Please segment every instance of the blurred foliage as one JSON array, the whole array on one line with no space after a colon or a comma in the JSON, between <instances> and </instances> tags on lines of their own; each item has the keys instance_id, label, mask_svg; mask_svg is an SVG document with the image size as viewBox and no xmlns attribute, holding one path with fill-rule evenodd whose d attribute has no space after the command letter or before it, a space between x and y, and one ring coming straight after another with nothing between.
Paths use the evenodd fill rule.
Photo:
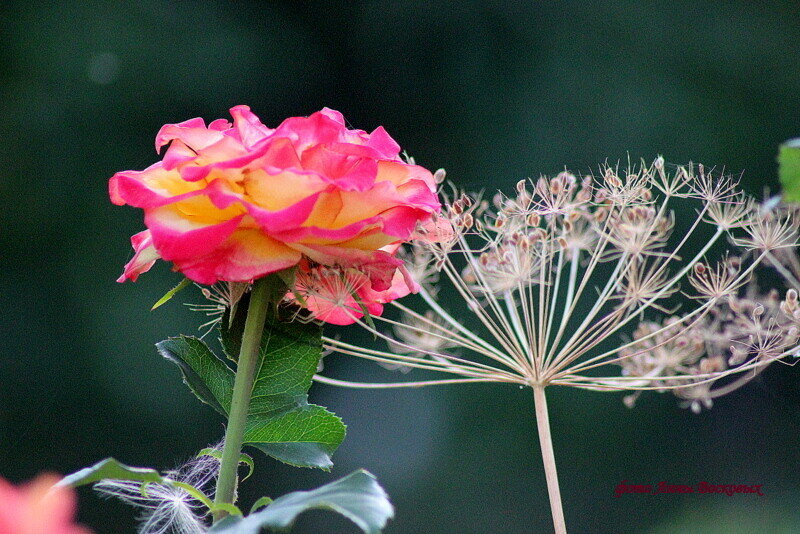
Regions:
<instances>
[{"instance_id":1,"label":"blurred foliage","mask_svg":"<svg viewBox=\"0 0 800 534\"><path fill-rule=\"evenodd\" d=\"M778 164L779 162L779 177L782 185L783 193L783 199L788 202L800 202L800 137L786 142L779 147Z\"/></svg>"},{"instance_id":2,"label":"blurred foliage","mask_svg":"<svg viewBox=\"0 0 800 534\"><path fill-rule=\"evenodd\" d=\"M650 160L661 152L670 163L702 162L741 175L744 187L755 194L778 189L774 147L800 132L796 111L800 108L800 4L794 1L557 2L244 2L143 0L138 2L4 2L0 10L0 134L0 198L4 199L0 225L0 474L17 482L43 470L70 472L110 455L130 464L173 467L222 435L221 422L181 385L178 372L156 354L153 343L177 332L191 333L205 319L178 304L203 299L193 288L151 313L148 308L181 278L162 265L133 284L114 283L130 253L128 237L143 228L139 210L113 207L107 199L106 180L117 170L145 167L155 161L152 141L160 125L197 116L221 118L232 105L248 103L269 125L328 106L342 111L353 126L370 130L381 123L424 166L447 168L449 176L468 189L511 187L519 178L570 169L587 172L603 161ZM699 417L677 408L671 397L648 394L630 411L617 395L552 390L551 418L568 524L573 532L686 532L696 516L729 532L752 532L751 525L731 522L730 517L762 517L761 532L795 531L800 493L797 404L800 398L796 369L777 366ZM348 423L348 436L334 458L334 478L364 466L382 480L398 511L387 532L532 532L551 528L529 391L495 385L403 391L354 391L314 386L310 401L329 407ZM623 479L642 483L763 483L766 496L613 496L613 488ZM319 486L332 476L263 462L241 490L250 498ZM122 504L100 501L89 489L81 494L81 519L101 533L133 532L133 512ZM364 361L328 357L329 375L384 380L388 372ZM350 532L348 521L336 523L320 512L300 519L296 532ZM375 341L350 328L338 333L360 343Z\"/></svg>"}]
</instances>

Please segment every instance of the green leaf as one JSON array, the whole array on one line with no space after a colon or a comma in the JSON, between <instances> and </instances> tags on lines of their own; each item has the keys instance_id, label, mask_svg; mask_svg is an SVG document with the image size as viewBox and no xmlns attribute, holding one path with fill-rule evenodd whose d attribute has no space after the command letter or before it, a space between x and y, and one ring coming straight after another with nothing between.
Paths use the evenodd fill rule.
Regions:
<instances>
[{"instance_id":1,"label":"green leaf","mask_svg":"<svg viewBox=\"0 0 800 534\"><path fill-rule=\"evenodd\" d=\"M245 443L255 446L272 457L295 466L328 469L332 466L331 456L344 439L346 427L339 418L322 407L308 403L308 392L322 352L321 326L313 324L304 324L299 322L285 323L271 317L267 323L262 341L261 350L262 363L255 380L245 435Z\"/></svg>"},{"instance_id":2,"label":"green leaf","mask_svg":"<svg viewBox=\"0 0 800 534\"><path fill-rule=\"evenodd\" d=\"M233 371L222 361L218 358L204 342L194 337L180 336L162 341L156 344L157 349L163 357L177 365L181 371L184 381L198 398L203 402L207 404L226 417L230 405L235 375Z\"/></svg>"},{"instance_id":3,"label":"green leaf","mask_svg":"<svg viewBox=\"0 0 800 534\"><path fill-rule=\"evenodd\" d=\"M783 189L783 199L787 202L800 202L800 138L787 141L780 146L778 158L779 168L778 172Z\"/></svg>"},{"instance_id":4,"label":"green leaf","mask_svg":"<svg viewBox=\"0 0 800 534\"><path fill-rule=\"evenodd\" d=\"M273 499L267 496L265 496L256 500L251 507L250 512L251 514L260 509L265 507L273 502Z\"/></svg>"},{"instance_id":5,"label":"green leaf","mask_svg":"<svg viewBox=\"0 0 800 534\"><path fill-rule=\"evenodd\" d=\"M161 483L165 480L155 469L145 468L131 467L121 463L113 458L107 458L92 466L83 469L65 477L57 484L60 486L68 486L77 487L98 482L102 480L107 479L130 481L136 481L144 483Z\"/></svg>"},{"instance_id":6,"label":"green leaf","mask_svg":"<svg viewBox=\"0 0 800 534\"><path fill-rule=\"evenodd\" d=\"M245 433L245 442L267 454L288 464L300 467L317 467L328 471L333 465L331 457L345 437L345 427L340 418L329 412L323 407L311 404L306 404L279 415L271 417L255 415L251 415Z\"/></svg>"},{"instance_id":7,"label":"green leaf","mask_svg":"<svg viewBox=\"0 0 800 534\"><path fill-rule=\"evenodd\" d=\"M284 529L291 527L298 515L308 510L317 509L334 511L350 519L366 534L377 534L384 528L388 520L393 517L394 511L386 493L377 482L374 476L363 470L359 470L337 481L328 484L314 490L293 492L276 499L265 508L243 519L232 518L220 523L210 530L215 534L259 534L263 528Z\"/></svg>"},{"instance_id":8,"label":"green leaf","mask_svg":"<svg viewBox=\"0 0 800 534\"><path fill-rule=\"evenodd\" d=\"M313 324L281 322L274 318L268 318L260 349L260 366L255 379L245 434L246 443L283 462L297 467L313 467L329 470L332 466L332 455L344 439L346 428L339 418L322 407L308 403L308 392L322 352L321 327ZM229 411L235 373L200 340L183 336L163 341L157 345L162 355L179 366L183 374L184 380L198 397L224 415ZM226 317L221 323L221 343L230 357L239 347L247 307L243 302L238 313L230 323Z\"/></svg>"},{"instance_id":9,"label":"green leaf","mask_svg":"<svg viewBox=\"0 0 800 534\"><path fill-rule=\"evenodd\" d=\"M191 282L188 278L184 278L182 281L170 290L155 303L151 309L151 311L156 309L168 301L176 294L183 289L188 286Z\"/></svg>"}]
</instances>

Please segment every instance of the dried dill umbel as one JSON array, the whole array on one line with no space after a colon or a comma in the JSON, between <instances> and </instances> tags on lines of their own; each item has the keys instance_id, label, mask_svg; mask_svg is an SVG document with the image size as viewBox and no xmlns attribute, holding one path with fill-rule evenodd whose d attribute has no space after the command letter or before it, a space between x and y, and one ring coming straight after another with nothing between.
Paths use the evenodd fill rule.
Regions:
<instances>
[{"instance_id":1,"label":"dried dill umbel","mask_svg":"<svg viewBox=\"0 0 800 534\"><path fill-rule=\"evenodd\" d=\"M566 171L551 177L519 181L511 194L498 193L490 202L454 190L443 214L454 227L453 239L417 245L408 258L409 269L421 287L416 304L390 303L402 313L399 319L383 316L356 322L388 344L386 350L362 347L335 339L324 340L331 351L362 357L396 368L438 371L451 376L440 379L363 384L318 375L318 381L353 387L415 387L445 383L501 382L531 387L556 532L565 532L544 389L552 385L603 391L625 391L628 406L644 391L672 392L694 411L710 406L712 399L743 385L770 363L797 353L799 310L797 297L800 262L797 257L798 213L770 211L739 189L736 179L692 165L668 169L660 157L652 163L624 168L603 166L597 174L582 177ZM754 272L765 264L779 271L789 287L754 291ZM446 290L461 300L450 305L440 296Z\"/></svg>"}]
</instances>

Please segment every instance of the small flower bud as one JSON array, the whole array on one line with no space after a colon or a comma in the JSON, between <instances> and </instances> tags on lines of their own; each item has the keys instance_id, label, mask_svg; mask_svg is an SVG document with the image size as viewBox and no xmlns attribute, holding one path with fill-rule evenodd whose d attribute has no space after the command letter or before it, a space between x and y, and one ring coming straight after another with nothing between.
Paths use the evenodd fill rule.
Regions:
<instances>
[{"instance_id":1,"label":"small flower bud","mask_svg":"<svg viewBox=\"0 0 800 534\"><path fill-rule=\"evenodd\" d=\"M611 169L607 169L607 170L604 176L605 182L614 188L618 188L622 186L622 183L618 176Z\"/></svg>"},{"instance_id":2,"label":"small flower bud","mask_svg":"<svg viewBox=\"0 0 800 534\"><path fill-rule=\"evenodd\" d=\"M592 194L590 189L581 189L576 196L576 200L579 202L583 203L587 202L591 200Z\"/></svg>"},{"instance_id":3,"label":"small flower bud","mask_svg":"<svg viewBox=\"0 0 800 534\"><path fill-rule=\"evenodd\" d=\"M786 299L787 303L794 304L798 303L798 291L793 288L792 288L787 291L786 295Z\"/></svg>"},{"instance_id":4,"label":"small flower bud","mask_svg":"<svg viewBox=\"0 0 800 534\"><path fill-rule=\"evenodd\" d=\"M502 208L503 204L503 198L502 194L498 192L493 196L492 203L495 208L500 209Z\"/></svg>"}]
</instances>

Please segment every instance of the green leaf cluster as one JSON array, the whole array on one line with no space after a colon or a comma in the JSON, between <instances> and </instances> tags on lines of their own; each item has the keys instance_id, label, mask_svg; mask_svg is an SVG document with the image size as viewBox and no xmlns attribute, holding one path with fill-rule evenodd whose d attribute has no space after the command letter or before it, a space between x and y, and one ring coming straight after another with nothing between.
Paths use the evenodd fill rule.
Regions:
<instances>
[{"instance_id":1,"label":"green leaf cluster","mask_svg":"<svg viewBox=\"0 0 800 534\"><path fill-rule=\"evenodd\" d=\"M108 458L66 477L59 482L59 486L77 487L107 480L141 482L142 493L146 494L148 484L170 485L185 491L204 505L211 511L223 509L231 515L216 525L209 532L216 534L258 534L265 528L281 530L289 529L301 513L314 509L329 510L340 514L351 520L366 534L377 534L393 516L394 510L385 492L373 475L361 469L341 479L312 490L292 492L274 500L264 497L253 505L254 512L245 518L235 505L215 505L201 490L183 482L173 480L153 469L127 466L112 458Z\"/></svg>"},{"instance_id":2,"label":"green leaf cluster","mask_svg":"<svg viewBox=\"0 0 800 534\"><path fill-rule=\"evenodd\" d=\"M308 393L322 353L321 329L320 325L280 321L275 313L267 319L260 349L260 362L253 388L245 434L246 443L283 462L300 467L313 467L329 470L332 466L331 457L345 437L345 426L339 418L324 408L308 402ZM230 408L235 372L201 340L193 337L181 336L157 343L158 350L164 357L178 366L185 382L199 399L226 417ZM226 316L220 323L221 343L228 359L235 362L240 347L247 307L242 304L233 320Z\"/></svg>"},{"instance_id":3,"label":"green leaf cluster","mask_svg":"<svg viewBox=\"0 0 800 534\"><path fill-rule=\"evenodd\" d=\"M280 311L275 304L267 317L259 349L256 371L248 408L244 442L283 462L300 467L313 467L329 470L332 466L331 457L345 437L345 426L338 417L324 408L308 402L308 393L322 354L322 331L319 325L294 321L280 321ZM255 501L247 518L235 504L214 502L203 490L168 473L163 475L154 469L127 466L112 458L107 459L64 478L59 485L75 487L107 480L138 482L143 496L147 498L150 485L168 486L188 493L213 515L228 515L209 530L218 534L256 534L265 529L287 530L301 513L315 508L343 514L367 534L378 534L395 512L385 492L370 473L361 470L314 490L294 492L275 499L264 497ZM220 357L201 339L184 335L157 343L158 353L178 366L184 381L199 399L227 418L231 408L237 365L246 323L249 296L241 296L242 306L230 306L220 322L220 341L225 357ZM164 296L154 307L158 307L187 285L185 280ZM253 459L243 452L240 462L247 465L251 474L254 467ZM208 448L197 454L221 458L220 450Z\"/></svg>"}]
</instances>

